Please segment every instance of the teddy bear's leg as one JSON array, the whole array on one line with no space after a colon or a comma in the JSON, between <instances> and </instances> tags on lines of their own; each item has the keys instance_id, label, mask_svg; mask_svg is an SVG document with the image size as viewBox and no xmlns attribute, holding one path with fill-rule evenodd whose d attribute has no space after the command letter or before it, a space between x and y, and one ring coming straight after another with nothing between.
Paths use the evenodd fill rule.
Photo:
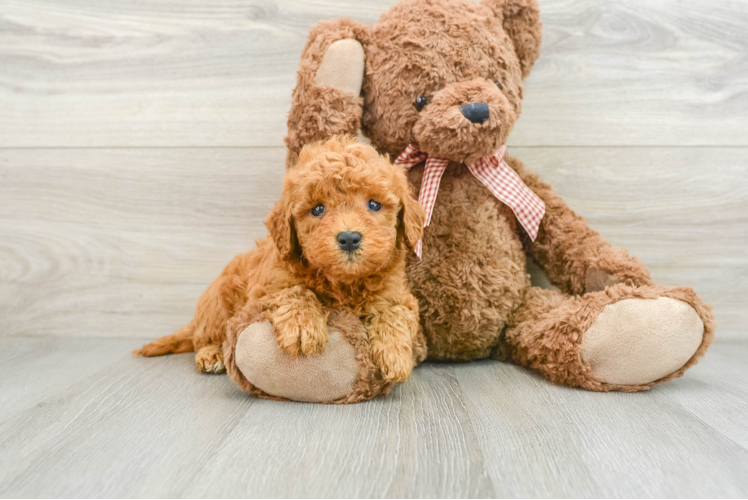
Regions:
<instances>
[{"instance_id":1,"label":"teddy bear's leg","mask_svg":"<svg viewBox=\"0 0 748 500\"><path fill-rule=\"evenodd\" d=\"M357 382L360 369L355 349L339 331L331 328L328 334L329 348L322 353L311 356L302 355L297 358L290 355L278 346L273 326L268 320L250 324L238 335L234 353L236 365L246 380L256 388L271 396L299 401L316 402L328 402L343 398L353 390Z\"/></svg>"},{"instance_id":2,"label":"teddy bear's leg","mask_svg":"<svg viewBox=\"0 0 748 500\"><path fill-rule=\"evenodd\" d=\"M370 399L381 394L387 394L394 384L383 378L371 359L367 332L359 318L348 312L330 311L328 317L328 345L323 353L295 358L279 347L273 325L266 320L265 313L260 305L250 302L228 322L226 338L223 345L224 359L228 375L242 390L251 392L263 398L324 403L353 403ZM425 358L425 344L421 334L414 344L414 361L419 362Z\"/></svg>"},{"instance_id":3,"label":"teddy bear's leg","mask_svg":"<svg viewBox=\"0 0 748 500\"><path fill-rule=\"evenodd\" d=\"M581 296L572 296L556 291L531 288L526 294L524 303L513 316L505 332L505 342L511 360L517 364L537 370L546 378L554 382L595 391L620 390L630 392L645 390L654 385L680 376L704 354L713 337L715 323L709 307L704 305L692 289L660 286L633 287L621 284Z\"/></svg>"}]
</instances>

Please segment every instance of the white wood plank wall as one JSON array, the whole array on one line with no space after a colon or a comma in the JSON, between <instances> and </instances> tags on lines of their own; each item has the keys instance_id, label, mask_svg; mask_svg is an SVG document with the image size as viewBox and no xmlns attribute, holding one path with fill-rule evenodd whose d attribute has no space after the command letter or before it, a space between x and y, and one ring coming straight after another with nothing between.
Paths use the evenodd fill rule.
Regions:
<instances>
[{"instance_id":1,"label":"white wood plank wall","mask_svg":"<svg viewBox=\"0 0 748 500\"><path fill-rule=\"evenodd\" d=\"M265 231L261 220L279 193L283 168L285 123L299 55L309 28L322 19L347 16L371 23L393 2L326 0L144 0L132 3L115 0L0 0L0 336L154 337L169 332L190 318L197 297L233 254L247 250ZM716 309L719 341L744 340L748 284L748 2L736 0L609 0L541 0L545 41L542 55L527 83L524 113L511 137L509 150L554 185L570 205L614 243L628 248L648 264L657 282L693 286Z\"/></svg>"}]
</instances>

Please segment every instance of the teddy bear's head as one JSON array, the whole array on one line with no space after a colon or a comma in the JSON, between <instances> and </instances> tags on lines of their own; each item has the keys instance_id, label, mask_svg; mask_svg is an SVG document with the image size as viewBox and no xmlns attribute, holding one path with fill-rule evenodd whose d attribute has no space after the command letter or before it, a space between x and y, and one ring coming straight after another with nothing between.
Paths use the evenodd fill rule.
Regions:
<instances>
[{"instance_id":1,"label":"teddy bear's head","mask_svg":"<svg viewBox=\"0 0 748 500\"><path fill-rule=\"evenodd\" d=\"M315 135L319 128L321 138L331 133L354 132L357 125L379 150L396 156L411 143L427 153L457 161L472 161L492 154L504 143L520 113L523 82L540 52L541 27L537 0L483 0L479 3L468 0L401 0L370 27L348 20L322 22L313 30L303 56L289 124L288 144L293 150L298 129L306 129L300 134ZM358 100L354 94L359 88L361 96Z\"/></svg>"}]
</instances>

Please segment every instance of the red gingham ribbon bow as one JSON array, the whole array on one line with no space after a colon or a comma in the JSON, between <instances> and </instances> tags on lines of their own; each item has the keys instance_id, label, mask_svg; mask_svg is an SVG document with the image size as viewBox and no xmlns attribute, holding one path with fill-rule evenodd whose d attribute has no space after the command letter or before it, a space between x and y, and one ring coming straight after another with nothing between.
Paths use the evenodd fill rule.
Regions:
<instances>
[{"instance_id":1,"label":"red gingham ribbon bow","mask_svg":"<svg viewBox=\"0 0 748 500\"><path fill-rule=\"evenodd\" d=\"M520 223L525 229L533 241L536 239L540 224L545 212L545 203L532 191L524 183L518 175L503 159L507 151L506 146L502 146L494 155L481 158L475 162L466 165L471 173L493 193L495 197L511 208ZM430 224L441 178L449 162L446 158L429 155L410 144L401 155L395 160L394 164L403 166L406 171L425 160L425 165L419 200L426 213L425 228ZM420 259L422 255L422 240L419 240L414 251Z\"/></svg>"}]
</instances>

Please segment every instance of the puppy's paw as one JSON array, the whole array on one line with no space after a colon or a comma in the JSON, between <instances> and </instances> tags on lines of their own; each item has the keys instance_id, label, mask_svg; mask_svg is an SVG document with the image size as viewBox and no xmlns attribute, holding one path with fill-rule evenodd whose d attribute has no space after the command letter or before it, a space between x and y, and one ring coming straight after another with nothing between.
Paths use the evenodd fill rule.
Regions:
<instances>
[{"instance_id":1,"label":"puppy's paw","mask_svg":"<svg viewBox=\"0 0 748 500\"><path fill-rule=\"evenodd\" d=\"M277 340L280 347L294 357L301 355L313 356L324 352L328 337L328 333L325 316L313 311L303 312L292 315L271 315L270 319L274 326Z\"/></svg>"},{"instance_id":2,"label":"puppy's paw","mask_svg":"<svg viewBox=\"0 0 748 500\"><path fill-rule=\"evenodd\" d=\"M195 355L195 361L198 369L203 373L221 373L225 371L225 367L223 359L222 345L210 344L198 349Z\"/></svg>"},{"instance_id":3,"label":"puppy's paw","mask_svg":"<svg viewBox=\"0 0 748 500\"><path fill-rule=\"evenodd\" d=\"M378 341L371 344L371 351L373 360L375 364L379 369L383 377L386 381L395 383L407 380L411 375L413 368L412 349L408 346L387 346L382 342Z\"/></svg>"}]
</instances>

